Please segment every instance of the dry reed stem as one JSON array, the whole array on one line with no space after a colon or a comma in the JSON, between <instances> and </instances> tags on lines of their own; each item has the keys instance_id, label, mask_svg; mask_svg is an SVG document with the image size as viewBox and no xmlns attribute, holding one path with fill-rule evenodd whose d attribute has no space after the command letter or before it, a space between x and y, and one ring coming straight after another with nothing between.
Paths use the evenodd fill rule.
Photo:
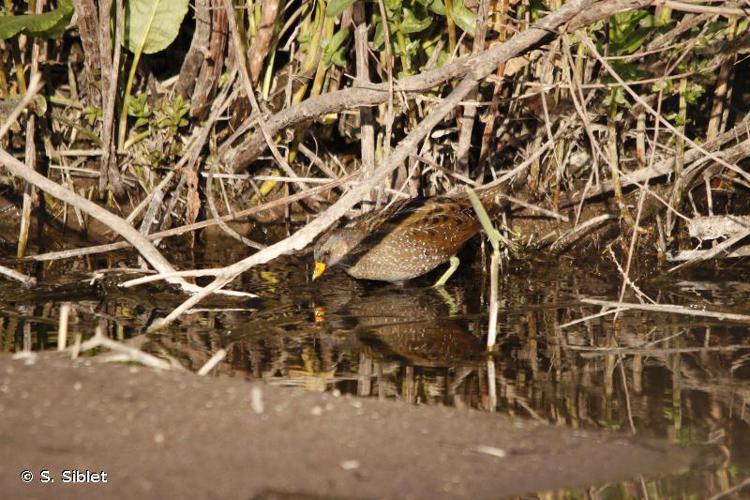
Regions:
<instances>
[{"instance_id":1,"label":"dry reed stem","mask_svg":"<svg viewBox=\"0 0 750 500\"><path fill-rule=\"evenodd\" d=\"M706 157L729 169L748 181L750 181L750 175L736 165L731 164L727 162L718 155L708 150L683 134L667 120L658 113L636 92L628 85L612 67L598 52L595 46L586 33L578 30L577 34L588 49L613 78L615 78L627 93L645 109L676 136L679 137L693 148L698 150Z\"/></svg>"},{"instance_id":2,"label":"dry reed stem","mask_svg":"<svg viewBox=\"0 0 750 500\"><path fill-rule=\"evenodd\" d=\"M696 13L701 14L706 13L714 15L719 15L727 17L737 16L738 17L745 17L750 16L750 8L746 7L739 7L739 8L723 6L715 6L695 4L670 0L666 0L663 4L666 8L684 12Z\"/></svg>"},{"instance_id":3,"label":"dry reed stem","mask_svg":"<svg viewBox=\"0 0 750 500\"><path fill-rule=\"evenodd\" d=\"M234 239L254 249L261 249L266 246L253 241L241 235L226 224L220 217L214 201L213 190L213 176L217 166L213 163L209 166L206 183L206 198L213 218L224 232ZM224 89L212 106L212 111L209 117L208 123L204 125L204 130L209 131L222 113L225 111L229 104L230 100L228 96L230 85L226 85ZM207 133L200 135L201 143L206 142L208 134ZM232 83L237 72L235 70L230 79ZM233 210L226 210L231 213Z\"/></svg>"},{"instance_id":4,"label":"dry reed stem","mask_svg":"<svg viewBox=\"0 0 750 500\"><path fill-rule=\"evenodd\" d=\"M627 355L639 355L652 356L668 354L685 354L715 352L734 352L748 349L748 345L736 344L732 345L720 346L673 347L665 348L650 347L646 346L642 347L635 346L621 347L578 346L574 345L565 346L565 350L586 353L581 356L590 358L608 355L613 353Z\"/></svg>"},{"instance_id":5,"label":"dry reed stem","mask_svg":"<svg viewBox=\"0 0 750 500\"><path fill-rule=\"evenodd\" d=\"M34 171L29 169L22 163L4 150L0 148L0 162L14 175L23 179L53 196L75 207L100 221L137 248L140 254L159 272L170 273L175 271L172 266L153 245L149 240L118 216ZM200 291L200 287L190 284L180 278L173 278L169 281L179 286L184 290L189 292Z\"/></svg>"},{"instance_id":6,"label":"dry reed stem","mask_svg":"<svg viewBox=\"0 0 750 500\"><path fill-rule=\"evenodd\" d=\"M249 216L284 205L291 202L304 199L342 185L358 176L360 172L355 172L344 177L332 181L328 184L311 189L305 192L299 193L275 200L231 214L223 215L221 221L230 221ZM93 246L84 248L51 252L27 257L23 260L45 261L76 257L128 248L133 245L127 241ZM206 220L150 234L145 237L149 240L153 240L180 235L218 224L214 219Z\"/></svg>"},{"instance_id":7,"label":"dry reed stem","mask_svg":"<svg viewBox=\"0 0 750 500\"><path fill-rule=\"evenodd\" d=\"M243 88L250 102L256 122L262 134L262 136L277 162L289 177L299 177L296 173L280 153L274 141L273 136L266 125L265 120L254 93L251 77L248 72L248 68L242 41L239 32L234 11L234 5L232 0L224 0L224 4L228 19L228 23L232 40L233 53L236 62ZM297 185L303 190L309 189L307 185L301 182Z\"/></svg>"},{"instance_id":8,"label":"dry reed stem","mask_svg":"<svg viewBox=\"0 0 750 500\"><path fill-rule=\"evenodd\" d=\"M352 7L353 20L355 25L354 30L357 84L365 86L371 83L369 72L369 59L368 28L365 18L365 10L362 2L356 2ZM369 176L375 168L375 121L371 108L364 106L358 109L360 124L360 149L362 168L365 178ZM376 193L372 193L364 200L372 202L376 199ZM300 144L300 149L304 145Z\"/></svg>"},{"instance_id":9,"label":"dry reed stem","mask_svg":"<svg viewBox=\"0 0 750 500\"><path fill-rule=\"evenodd\" d=\"M69 315L71 307L70 302L66 302L61 304L59 312L59 321L57 345L57 350L62 351L66 349L67 339L69 328Z\"/></svg>"},{"instance_id":10,"label":"dry reed stem","mask_svg":"<svg viewBox=\"0 0 750 500\"><path fill-rule=\"evenodd\" d=\"M456 78L463 78L476 72L477 66L483 66L487 61L500 59L500 63L493 65L490 72L494 72L498 66L513 57L498 58L498 53L506 52L507 42L491 46L480 54L459 59L452 63L395 81L390 80L384 83L349 88L312 97L270 116L263 123L272 136L284 129L303 121L361 106L373 106L391 101L393 92L410 93L422 93ZM600 2L590 1L568 24L568 30L576 29L619 12L644 7L651 4L652 0L608 0ZM255 134L238 146L225 148L221 159L236 170L245 169L263 151L266 140L263 134ZM556 34L559 27L545 28L548 34ZM248 121L243 128L252 126ZM519 36L510 38L510 43ZM388 51L389 44L385 43Z\"/></svg>"},{"instance_id":11,"label":"dry reed stem","mask_svg":"<svg viewBox=\"0 0 750 500\"><path fill-rule=\"evenodd\" d=\"M120 356L103 356L99 359L106 362L110 361L124 362L129 361L137 362L151 368L166 370L176 369L184 371L184 369L178 364L161 359L135 348L108 338L104 336L100 327L97 327L96 334L90 339L80 344L74 351L78 353L102 347L109 349Z\"/></svg>"},{"instance_id":12,"label":"dry reed stem","mask_svg":"<svg viewBox=\"0 0 750 500\"><path fill-rule=\"evenodd\" d=\"M215 277L221 274L223 268L218 268L214 269L198 269L178 271L168 274L154 274L130 280L119 285L123 288L128 288L157 281L162 281L174 277L201 277L210 276Z\"/></svg>"},{"instance_id":13,"label":"dry reed stem","mask_svg":"<svg viewBox=\"0 0 750 500\"><path fill-rule=\"evenodd\" d=\"M566 231L555 240L550 246L550 250L556 253L560 253L572 245L586 235L598 229L605 224L615 220L616 216L612 214L601 214L590 219L582 223L578 223L572 228Z\"/></svg>"}]
</instances>

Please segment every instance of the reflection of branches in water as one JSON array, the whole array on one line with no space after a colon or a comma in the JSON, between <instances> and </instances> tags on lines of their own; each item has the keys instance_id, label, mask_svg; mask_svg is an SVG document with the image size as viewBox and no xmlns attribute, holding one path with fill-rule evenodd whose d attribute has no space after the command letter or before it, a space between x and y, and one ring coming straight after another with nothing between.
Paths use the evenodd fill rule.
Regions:
<instances>
[{"instance_id":1,"label":"reflection of branches in water","mask_svg":"<svg viewBox=\"0 0 750 500\"><path fill-rule=\"evenodd\" d=\"M576 426L621 428L631 418L638 433L661 433L658 429L696 424L706 418L684 390L698 388L694 383L720 376L727 381L744 361L745 339L739 339L740 331L729 328L700 331L675 319L647 313L627 312L614 327L607 317L588 321L562 331L556 326L586 311L555 307L555 295L565 297L564 288L542 290L536 286L537 302L545 307L527 308L522 316L512 313L514 296L509 297L499 353L495 356L500 410ZM162 336L160 343L170 342L167 352L184 351L183 362L196 369L216 350L224 346L230 353L220 369L248 373L253 377L278 383L318 388L336 388L345 392L411 401L489 408L484 362L472 345L482 346L480 336L469 331L469 327L479 328L470 320L459 320L449 317L450 306L434 295L391 291L368 294L331 294L334 303L325 303L326 293L315 301L329 311L320 323L296 303L270 307L270 318L261 311L252 316L227 313L216 317L216 328L234 326L231 336L205 333L176 337ZM700 367L691 380L669 380L677 356L682 358L680 374L691 366ZM719 384L721 406L738 409L729 389ZM459 312L465 314L464 299L458 297ZM514 283L513 288L519 290L528 284ZM681 383L683 393L674 394ZM672 408L681 405L679 414Z\"/></svg>"},{"instance_id":2,"label":"reflection of branches in water","mask_svg":"<svg viewBox=\"0 0 750 500\"><path fill-rule=\"evenodd\" d=\"M286 385L296 385L318 390L329 389L365 396L501 411L579 428L626 429L630 422L640 435L666 435L677 441L709 442L726 449L727 464L743 463L736 451L738 421L744 430L750 419L743 407L750 396L748 373L750 342L743 327L702 320L700 324L683 318L642 311L624 311L614 325L610 317L589 318L564 329L560 325L583 317L592 310L576 301L576 296L611 296L605 282L588 283L575 272L551 283L526 275L521 279L508 273L504 278L498 350L493 354L496 392L492 391L482 338L486 322L478 288L458 286L447 289L447 296L417 288L380 287L371 289L350 280L322 282L316 289L301 288L299 293L288 293L283 284L300 270L283 270L272 277L275 296L254 310L207 310L183 316L178 330L149 337L142 347L153 355L178 359L182 365L196 372L216 352L226 348L227 355L215 371ZM120 295L115 291L102 293L90 290L74 301L74 335L101 325L109 339L126 338L143 330L159 301L152 295ZM54 345L59 302L71 294L24 296L12 304L0 296L0 342L5 351ZM686 298L666 291L658 299L664 301ZM717 303L709 290L703 300ZM721 294L727 301L732 294L721 289ZM726 488L738 481L726 480ZM706 491L726 489L714 486Z\"/></svg>"},{"instance_id":3,"label":"reflection of branches in water","mask_svg":"<svg viewBox=\"0 0 750 500\"><path fill-rule=\"evenodd\" d=\"M70 304L70 316L68 320L71 329L70 338L80 335L84 338L91 337L97 327L101 327L109 338L120 340L132 337L142 331L148 313L133 297L102 300L99 292L94 288L78 283L49 291L18 292L10 294L0 292L0 349L4 352L15 352L25 350L33 350L46 351L57 347L57 335L61 304Z\"/></svg>"}]
</instances>

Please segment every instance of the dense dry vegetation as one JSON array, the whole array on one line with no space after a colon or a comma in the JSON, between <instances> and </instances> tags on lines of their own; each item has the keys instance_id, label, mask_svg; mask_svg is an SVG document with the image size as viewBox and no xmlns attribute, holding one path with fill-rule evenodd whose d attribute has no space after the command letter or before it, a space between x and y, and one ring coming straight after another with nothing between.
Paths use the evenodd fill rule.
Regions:
<instances>
[{"instance_id":1,"label":"dense dry vegetation","mask_svg":"<svg viewBox=\"0 0 750 500\"><path fill-rule=\"evenodd\" d=\"M743 2L653 2L641 0L548 2L529 1L399 0L368 2L197 0L190 10L186 1L169 2L68 0L5 3L5 16L0 18L0 90L4 120L0 158L3 203L18 208L18 235L4 235L5 244L15 243L17 258L26 257L32 219L84 231L89 241L102 242L111 238L98 221L125 239L161 274L175 269L149 242L216 224L258 252L233 266L203 273L217 276L210 289L217 289L248 268L302 248L338 219L382 206L391 199L449 192L460 186L504 183L513 208L503 222L514 240L552 253L593 246L629 277L638 262L690 262L745 253L748 175L743 166L750 151L747 120L748 12ZM225 222L249 217L262 224L285 219L306 226L270 247L239 234ZM105 251L128 243L80 249L65 256ZM195 287L172 273L168 279L190 290Z\"/></svg>"}]
</instances>

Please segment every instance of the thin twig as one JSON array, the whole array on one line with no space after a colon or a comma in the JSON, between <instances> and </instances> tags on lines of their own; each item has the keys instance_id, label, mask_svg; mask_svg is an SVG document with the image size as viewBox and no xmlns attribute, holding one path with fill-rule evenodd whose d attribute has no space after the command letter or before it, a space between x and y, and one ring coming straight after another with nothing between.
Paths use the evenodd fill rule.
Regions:
<instances>
[{"instance_id":1,"label":"thin twig","mask_svg":"<svg viewBox=\"0 0 750 500\"><path fill-rule=\"evenodd\" d=\"M227 351L224 349L220 349L198 370L197 374L200 376L204 376L211 372L227 355Z\"/></svg>"},{"instance_id":2,"label":"thin twig","mask_svg":"<svg viewBox=\"0 0 750 500\"><path fill-rule=\"evenodd\" d=\"M610 308L625 308L633 310L639 310L691 316L715 318L721 320L734 321L746 323L750 322L750 315L693 309L689 307L669 304L651 304L627 303L594 299L582 299L581 302L588 304L597 305Z\"/></svg>"}]
</instances>

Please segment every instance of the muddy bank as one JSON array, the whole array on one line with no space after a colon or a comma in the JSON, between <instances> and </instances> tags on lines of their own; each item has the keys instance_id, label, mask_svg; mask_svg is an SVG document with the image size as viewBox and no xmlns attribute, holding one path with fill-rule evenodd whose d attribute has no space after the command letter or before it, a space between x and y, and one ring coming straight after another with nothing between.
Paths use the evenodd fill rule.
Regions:
<instances>
[{"instance_id":1,"label":"muddy bank","mask_svg":"<svg viewBox=\"0 0 750 500\"><path fill-rule=\"evenodd\" d=\"M275 492L347 497L488 498L644 476L651 477L686 470L693 455L690 451L662 444L565 429L483 413L440 407L419 407L397 402L360 399L250 383L232 378L203 378L190 374L158 372L140 367L53 359L46 355L30 365L7 356L0 357L0 461L4 464L0 486L6 498L72 498L131 497L252 498ZM106 484L63 483L63 470L106 472ZM26 485L19 476L24 469L32 472L35 478ZM45 468L55 483L40 483L40 474Z\"/></svg>"}]
</instances>

